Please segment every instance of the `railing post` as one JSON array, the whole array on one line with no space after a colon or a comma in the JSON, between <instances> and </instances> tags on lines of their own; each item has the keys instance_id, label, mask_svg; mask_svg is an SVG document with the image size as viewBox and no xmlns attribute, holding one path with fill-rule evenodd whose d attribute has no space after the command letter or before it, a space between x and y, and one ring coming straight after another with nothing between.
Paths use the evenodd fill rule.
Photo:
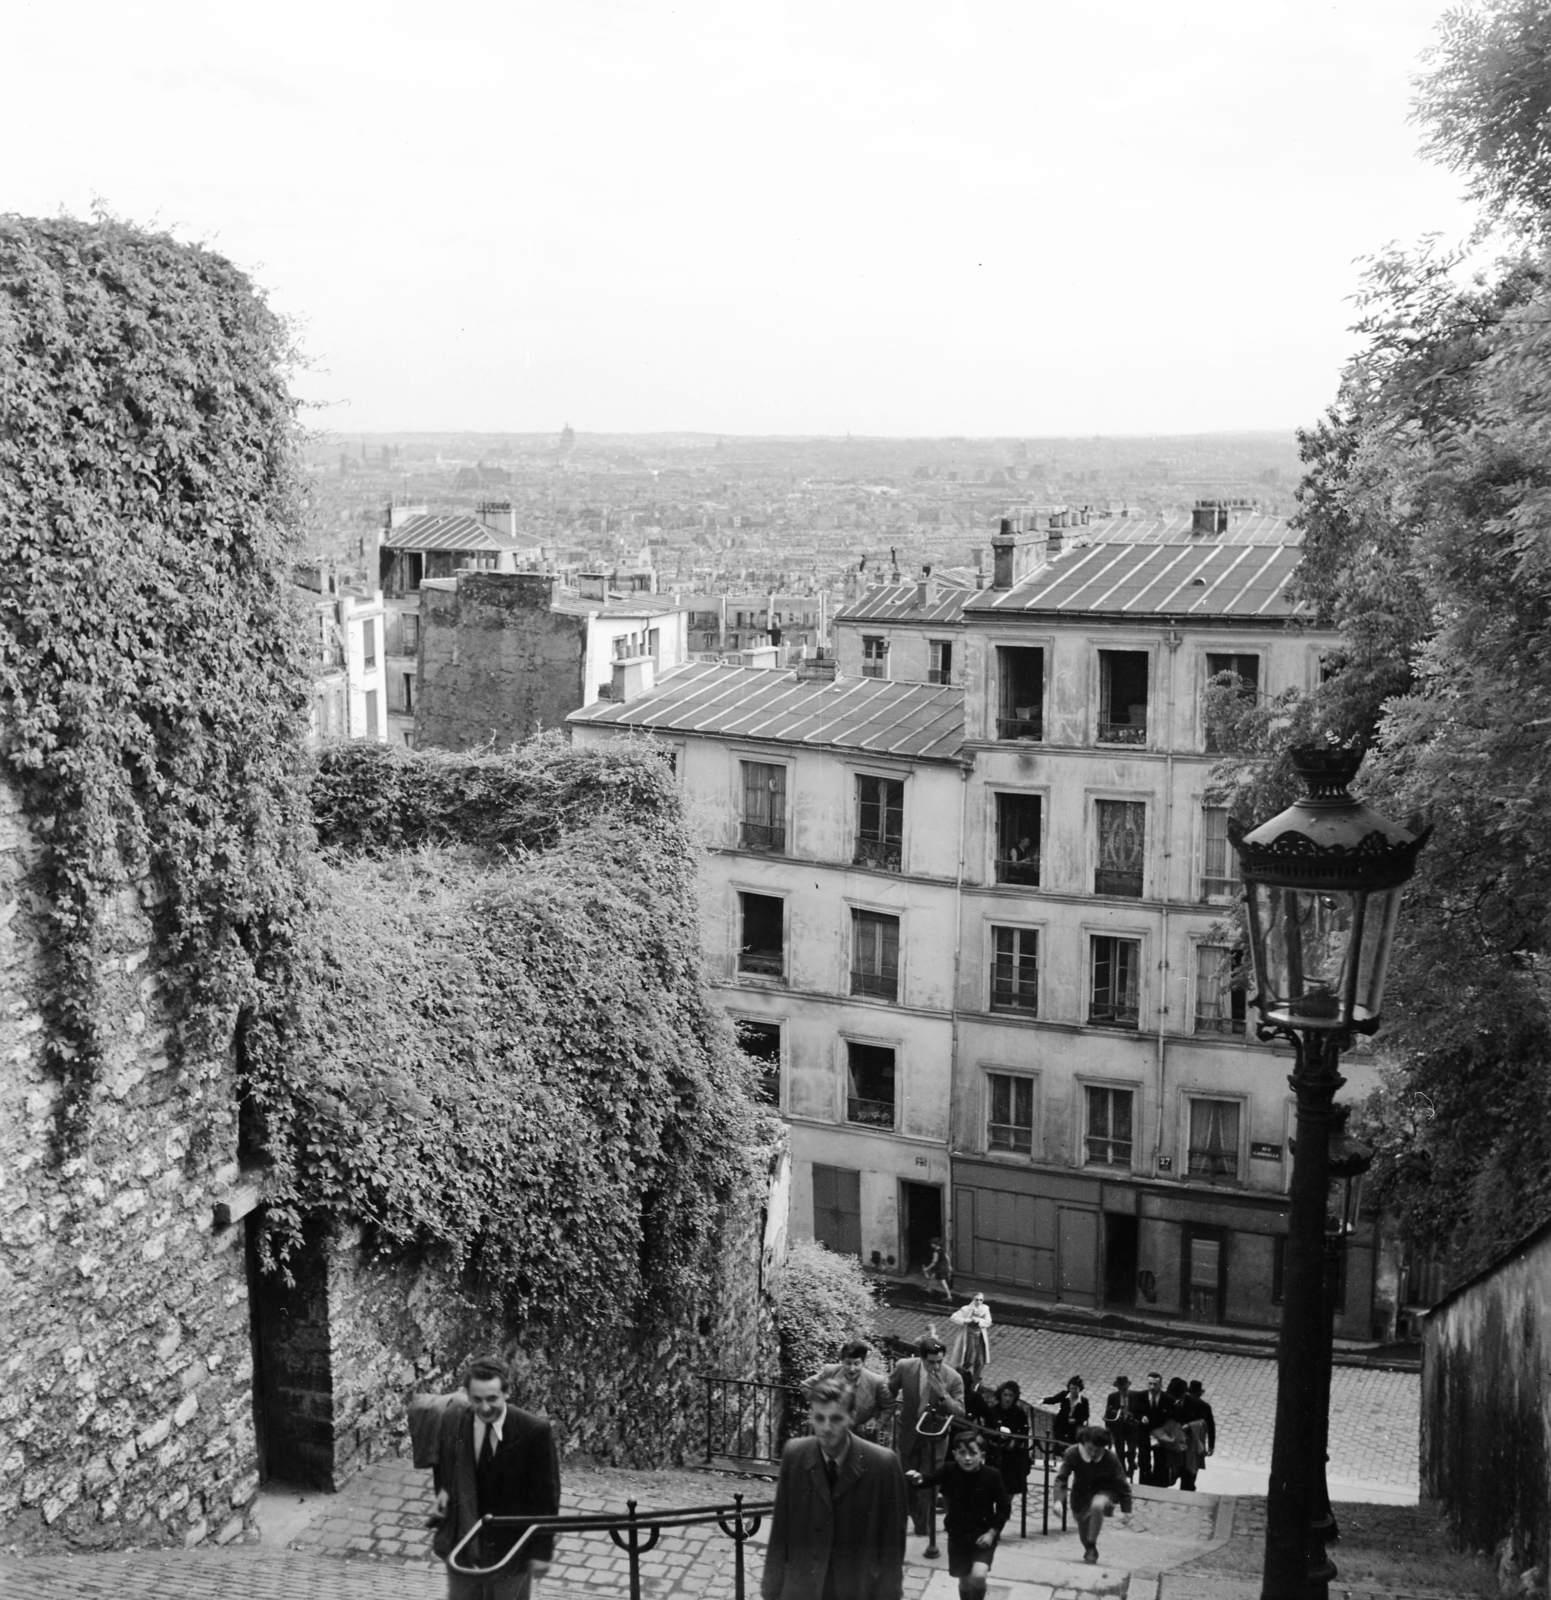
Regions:
<instances>
[{"instance_id":1,"label":"railing post","mask_svg":"<svg viewBox=\"0 0 1551 1600\"><path fill-rule=\"evenodd\" d=\"M1051 1487L1050 1462L1050 1451L1048 1441L1041 1443L1041 1452L1043 1464L1043 1502L1042 1535L1048 1536L1049 1530L1050 1497Z\"/></svg>"},{"instance_id":2,"label":"railing post","mask_svg":"<svg viewBox=\"0 0 1551 1600\"><path fill-rule=\"evenodd\" d=\"M1027 1483L1026 1478L1021 1495L1020 1537L1027 1539Z\"/></svg>"},{"instance_id":3,"label":"railing post","mask_svg":"<svg viewBox=\"0 0 1551 1600\"><path fill-rule=\"evenodd\" d=\"M708 1374L706 1378L705 1399L706 1421L706 1444L705 1461L708 1466L713 1458L713 1431L712 1394L714 1379Z\"/></svg>"},{"instance_id":4,"label":"railing post","mask_svg":"<svg viewBox=\"0 0 1551 1600\"><path fill-rule=\"evenodd\" d=\"M640 1565L639 1538L636 1526L636 1516L637 1500L631 1499L626 1503L630 1523L628 1552L630 1576L630 1600L641 1600L640 1583Z\"/></svg>"},{"instance_id":5,"label":"railing post","mask_svg":"<svg viewBox=\"0 0 1551 1600\"><path fill-rule=\"evenodd\" d=\"M734 1523L736 1531L734 1535L735 1553L735 1581L734 1600L744 1600L745 1586L744 1561L744 1540L742 1512L743 1495L739 1493L734 1495L735 1513Z\"/></svg>"},{"instance_id":6,"label":"railing post","mask_svg":"<svg viewBox=\"0 0 1551 1600\"><path fill-rule=\"evenodd\" d=\"M926 1558L935 1560L940 1554L937 1542L937 1516L936 1511L938 1490L934 1483L928 1488L929 1500L929 1523L928 1542L924 1552Z\"/></svg>"}]
</instances>

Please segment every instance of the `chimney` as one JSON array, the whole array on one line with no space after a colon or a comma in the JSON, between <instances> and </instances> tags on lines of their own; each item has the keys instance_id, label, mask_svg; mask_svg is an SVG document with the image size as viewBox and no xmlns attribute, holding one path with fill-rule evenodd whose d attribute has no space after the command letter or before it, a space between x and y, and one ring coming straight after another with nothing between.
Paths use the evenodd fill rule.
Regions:
<instances>
[{"instance_id":1,"label":"chimney","mask_svg":"<svg viewBox=\"0 0 1551 1600\"><path fill-rule=\"evenodd\" d=\"M991 540L993 564L992 590L1010 590L1013 586L1013 570L1016 545L1011 518L1000 519L1000 530Z\"/></svg>"},{"instance_id":2,"label":"chimney","mask_svg":"<svg viewBox=\"0 0 1551 1600\"><path fill-rule=\"evenodd\" d=\"M984 547L972 547L970 552L974 565L976 577L976 586L977 591L985 588L984 569Z\"/></svg>"},{"instance_id":3,"label":"chimney","mask_svg":"<svg viewBox=\"0 0 1551 1600\"><path fill-rule=\"evenodd\" d=\"M1197 500L1193 508L1191 533L1193 538L1210 537L1229 531L1229 510L1225 503L1215 500Z\"/></svg>"},{"instance_id":4,"label":"chimney","mask_svg":"<svg viewBox=\"0 0 1551 1600\"><path fill-rule=\"evenodd\" d=\"M611 699L617 703L625 702L651 690L654 686L654 662L650 656L640 655L614 661L612 665Z\"/></svg>"},{"instance_id":5,"label":"chimney","mask_svg":"<svg viewBox=\"0 0 1551 1600\"><path fill-rule=\"evenodd\" d=\"M927 609L937 604L938 592L936 583L933 578L930 563L922 567L922 577L917 586L917 606L922 609Z\"/></svg>"}]
</instances>

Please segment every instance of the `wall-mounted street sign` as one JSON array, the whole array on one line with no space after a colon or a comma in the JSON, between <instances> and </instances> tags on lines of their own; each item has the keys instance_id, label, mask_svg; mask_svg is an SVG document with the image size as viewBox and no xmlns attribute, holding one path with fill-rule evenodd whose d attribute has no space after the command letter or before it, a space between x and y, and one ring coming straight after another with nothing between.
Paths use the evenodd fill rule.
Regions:
<instances>
[{"instance_id":1,"label":"wall-mounted street sign","mask_svg":"<svg viewBox=\"0 0 1551 1600\"><path fill-rule=\"evenodd\" d=\"M1250 1154L1252 1159L1281 1160L1283 1155L1283 1147L1280 1143L1253 1142L1250 1147Z\"/></svg>"}]
</instances>

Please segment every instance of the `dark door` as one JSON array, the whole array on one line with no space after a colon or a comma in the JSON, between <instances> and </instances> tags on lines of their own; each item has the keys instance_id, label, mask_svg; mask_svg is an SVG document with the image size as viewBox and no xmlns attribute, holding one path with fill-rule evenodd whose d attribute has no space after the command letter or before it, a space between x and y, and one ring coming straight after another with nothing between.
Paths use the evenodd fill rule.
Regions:
<instances>
[{"instance_id":1,"label":"dark door","mask_svg":"<svg viewBox=\"0 0 1551 1600\"><path fill-rule=\"evenodd\" d=\"M1135 1305L1138 1258L1138 1221L1135 1216L1107 1213L1105 1217L1105 1260L1104 1298L1107 1305L1131 1307Z\"/></svg>"},{"instance_id":2,"label":"dark door","mask_svg":"<svg viewBox=\"0 0 1551 1600\"><path fill-rule=\"evenodd\" d=\"M931 1241L936 1238L947 1244L943 1234L943 1193L941 1187L902 1180L902 1251L901 1266L903 1270L919 1270L931 1256Z\"/></svg>"},{"instance_id":3,"label":"dark door","mask_svg":"<svg viewBox=\"0 0 1551 1600\"><path fill-rule=\"evenodd\" d=\"M1184 1237L1184 1254L1182 1266L1183 1308L1187 1320L1204 1323L1222 1322L1226 1268L1226 1240L1222 1230L1188 1227Z\"/></svg>"},{"instance_id":4,"label":"dark door","mask_svg":"<svg viewBox=\"0 0 1551 1600\"><path fill-rule=\"evenodd\" d=\"M1064 1302L1093 1306L1097 1300L1098 1212L1091 1210L1060 1206L1058 1210L1058 1298Z\"/></svg>"},{"instance_id":5,"label":"dark door","mask_svg":"<svg viewBox=\"0 0 1551 1600\"><path fill-rule=\"evenodd\" d=\"M830 1167L815 1163L812 1170L813 1186L814 1237L817 1241L838 1254L861 1256L860 1199L860 1172L855 1170Z\"/></svg>"}]
</instances>

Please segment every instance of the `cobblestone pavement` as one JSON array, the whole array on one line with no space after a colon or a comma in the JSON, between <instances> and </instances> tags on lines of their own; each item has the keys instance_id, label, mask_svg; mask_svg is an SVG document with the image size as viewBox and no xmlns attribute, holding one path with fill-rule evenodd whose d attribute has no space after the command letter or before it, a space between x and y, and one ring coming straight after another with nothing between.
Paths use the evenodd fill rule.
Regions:
<instances>
[{"instance_id":1,"label":"cobblestone pavement","mask_svg":"<svg viewBox=\"0 0 1551 1600\"><path fill-rule=\"evenodd\" d=\"M1144 1387L1148 1370L1202 1380L1217 1423L1217 1452L1222 1464L1268 1470L1275 1414L1276 1364L1267 1356L1202 1351L1162 1340L1152 1343L1108 1337L1103 1332L994 1325L988 1381L1015 1378L1027 1398L1039 1399L1062 1388L1070 1375L1082 1375L1098 1421L1116 1373L1126 1373L1136 1387ZM1332 1375L1330 1477L1351 1498L1362 1484L1417 1494L1420 1380L1415 1373L1337 1366ZM880 1329L901 1338L917 1338L931 1318L921 1310L881 1307ZM940 1335L947 1336L946 1303L936 1321ZM1210 1463L1200 1482L1210 1488Z\"/></svg>"},{"instance_id":2,"label":"cobblestone pavement","mask_svg":"<svg viewBox=\"0 0 1551 1600\"><path fill-rule=\"evenodd\" d=\"M440 1565L430 1560L424 1521L429 1501L429 1474L394 1459L365 1470L339 1495L314 1497L307 1519L286 1546L238 1544L220 1550L158 1551L0 1561L0 1596L5 1600L423 1600L442 1600L446 1584ZM1081 1567L1075 1532L1041 1536L1032 1505L1028 1540L1010 1538L1001 1550L990 1600L1065 1600L1126 1594L1128 1567L1145 1558L1153 1566L1203 1548L1211 1536L1213 1500L1163 1496L1139 1500L1129 1529L1107 1540L1104 1566ZM621 1510L632 1497L643 1510L715 1503L741 1491L751 1503L771 1497L772 1482L681 1472L631 1472L568 1461L564 1470L565 1511ZM733 1595L732 1543L712 1529L666 1531L658 1548L642 1561L643 1594L651 1600L696 1600ZM605 1533L567 1535L540 1590L540 1600L599 1600L628 1593L628 1562ZM922 1540L911 1538L903 1600L956 1600L956 1585L946 1578L944 1559L925 1561ZM747 1594L757 1596L763 1529L747 1553Z\"/></svg>"}]
</instances>

